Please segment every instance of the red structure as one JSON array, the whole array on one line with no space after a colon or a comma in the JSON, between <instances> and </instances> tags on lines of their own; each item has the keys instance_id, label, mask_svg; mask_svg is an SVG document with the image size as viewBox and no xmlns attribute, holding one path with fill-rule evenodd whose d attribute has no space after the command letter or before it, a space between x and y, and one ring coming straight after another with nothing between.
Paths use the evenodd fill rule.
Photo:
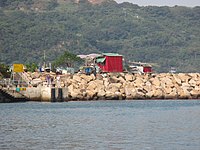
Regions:
<instances>
[{"instance_id":1,"label":"red structure","mask_svg":"<svg viewBox=\"0 0 200 150\"><path fill-rule=\"evenodd\" d=\"M152 67L150 66L144 66L143 68L143 72L146 73L152 73Z\"/></svg>"},{"instance_id":2,"label":"red structure","mask_svg":"<svg viewBox=\"0 0 200 150\"><path fill-rule=\"evenodd\" d=\"M97 57L96 60L96 62L100 68L101 68L102 72L123 72L123 56L115 53L103 53L101 57Z\"/></svg>"}]
</instances>

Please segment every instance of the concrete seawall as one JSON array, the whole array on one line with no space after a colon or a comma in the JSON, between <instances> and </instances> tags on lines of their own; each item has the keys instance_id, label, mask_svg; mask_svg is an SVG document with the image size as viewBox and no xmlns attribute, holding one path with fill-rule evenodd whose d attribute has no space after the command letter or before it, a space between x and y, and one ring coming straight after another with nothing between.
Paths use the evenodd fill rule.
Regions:
<instances>
[{"instance_id":1,"label":"concrete seawall","mask_svg":"<svg viewBox=\"0 0 200 150\"><path fill-rule=\"evenodd\" d=\"M37 86L39 87L32 87L26 88L26 91L22 91L20 92L30 100L33 101L54 102L60 102L67 101L68 93L67 88L58 88L42 86Z\"/></svg>"},{"instance_id":2,"label":"concrete seawall","mask_svg":"<svg viewBox=\"0 0 200 150\"><path fill-rule=\"evenodd\" d=\"M19 90L17 91L15 87L3 87L5 88L0 87L0 103L3 102L21 102L30 101L47 102L62 102L67 101L68 93L67 88L58 88L43 86L40 86L36 87L24 87L25 90Z\"/></svg>"}]
</instances>

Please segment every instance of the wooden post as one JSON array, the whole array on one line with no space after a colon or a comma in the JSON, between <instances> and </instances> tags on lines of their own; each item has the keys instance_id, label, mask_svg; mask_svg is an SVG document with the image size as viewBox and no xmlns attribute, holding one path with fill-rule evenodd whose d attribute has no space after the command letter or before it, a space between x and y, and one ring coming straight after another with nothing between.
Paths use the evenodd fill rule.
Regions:
<instances>
[{"instance_id":1,"label":"wooden post","mask_svg":"<svg viewBox=\"0 0 200 150\"><path fill-rule=\"evenodd\" d=\"M57 98L58 102L63 102L63 93L62 88L58 88L58 97Z\"/></svg>"},{"instance_id":2,"label":"wooden post","mask_svg":"<svg viewBox=\"0 0 200 150\"><path fill-rule=\"evenodd\" d=\"M51 88L51 102L56 102L56 99L55 88Z\"/></svg>"}]
</instances>

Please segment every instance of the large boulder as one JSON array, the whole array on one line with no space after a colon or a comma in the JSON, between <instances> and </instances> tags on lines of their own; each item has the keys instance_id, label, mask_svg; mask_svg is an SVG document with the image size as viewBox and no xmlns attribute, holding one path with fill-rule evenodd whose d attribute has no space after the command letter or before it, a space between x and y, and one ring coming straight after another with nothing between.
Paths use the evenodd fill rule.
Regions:
<instances>
[{"instance_id":1,"label":"large boulder","mask_svg":"<svg viewBox=\"0 0 200 150\"><path fill-rule=\"evenodd\" d=\"M164 99L177 99L178 96L176 88L173 88L170 93L165 93L164 97L166 98Z\"/></svg>"},{"instance_id":2,"label":"large boulder","mask_svg":"<svg viewBox=\"0 0 200 150\"><path fill-rule=\"evenodd\" d=\"M83 81L76 86L76 87L80 89L87 89L88 86L86 82L85 84L85 81Z\"/></svg>"},{"instance_id":3,"label":"large boulder","mask_svg":"<svg viewBox=\"0 0 200 150\"><path fill-rule=\"evenodd\" d=\"M118 93L120 91L122 84L118 83L112 83L108 85L105 90L106 91L106 95L107 99L108 97L117 98L116 93Z\"/></svg>"},{"instance_id":4,"label":"large boulder","mask_svg":"<svg viewBox=\"0 0 200 150\"><path fill-rule=\"evenodd\" d=\"M185 90L190 91L194 88L188 83L182 83L181 89L182 88L185 92Z\"/></svg>"},{"instance_id":5,"label":"large boulder","mask_svg":"<svg viewBox=\"0 0 200 150\"><path fill-rule=\"evenodd\" d=\"M190 92L185 89L179 89L177 93L178 94L178 98L181 99L190 99L191 97Z\"/></svg>"},{"instance_id":6,"label":"large boulder","mask_svg":"<svg viewBox=\"0 0 200 150\"><path fill-rule=\"evenodd\" d=\"M196 81L198 80L196 80L192 78L192 80L191 78L189 82L188 82L190 86L195 87L197 82Z\"/></svg>"},{"instance_id":7,"label":"large boulder","mask_svg":"<svg viewBox=\"0 0 200 150\"><path fill-rule=\"evenodd\" d=\"M190 73L189 72L188 76L192 77L190 78L196 81L199 80L199 73Z\"/></svg>"},{"instance_id":8,"label":"large boulder","mask_svg":"<svg viewBox=\"0 0 200 150\"><path fill-rule=\"evenodd\" d=\"M76 82L81 82L82 78L81 79L80 75L76 74L73 76L73 80Z\"/></svg>"},{"instance_id":9,"label":"large boulder","mask_svg":"<svg viewBox=\"0 0 200 150\"><path fill-rule=\"evenodd\" d=\"M183 73L179 73L178 76L181 80L183 84L184 83L188 83L188 82L191 78L192 77L187 74Z\"/></svg>"},{"instance_id":10,"label":"large boulder","mask_svg":"<svg viewBox=\"0 0 200 150\"><path fill-rule=\"evenodd\" d=\"M152 90L153 92L153 97L157 99L162 99L164 97L163 92L161 88L156 88Z\"/></svg>"},{"instance_id":11,"label":"large boulder","mask_svg":"<svg viewBox=\"0 0 200 150\"><path fill-rule=\"evenodd\" d=\"M96 86L98 86L96 82L94 81L92 81L88 83L88 84L87 90L91 90L89 91L94 90L98 87Z\"/></svg>"},{"instance_id":12,"label":"large boulder","mask_svg":"<svg viewBox=\"0 0 200 150\"><path fill-rule=\"evenodd\" d=\"M124 76L125 80L130 82L134 80L134 78L132 74L127 74Z\"/></svg>"},{"instance_id":13,"label":"large boulder","mask_svg":"<svg viewBox=\"0 0 200 150\"><path fill-rule=\"evenodd\" d=\"M172 92L173 88L169 87L165 87L164 90L165 95L166 94L170 94Z\"/></svg>"},{"instance_id":14,"label":"large boulder","mask_svg":"<svg viewBox=\"0 0 200 150\"><path fill-rule=\"evenodd\" d=\"M159 87L161 84L160 80L158 79L160 78L154 77L156 78L151 78L150 81L152 85Z\"/></svg>"},{"instance_id":15,"label":"large boulder","mask_svg":"<svg viewBox=\"0 0 200 150\"><path fill-rule=\"evenodd\" d=\"M147 91L146 96L145 94L146 98L151 99L153 98L154 92L155 91Z\"/></svg>"},{"instance_id":16,"label":"large boulder","mask_svg":"<svg viewBox=\"0 0 200 150\"><path fill-rule=\"evenodd\" d=\"M174 76L173 81L174 85L176 82L179 86L182 85L182 81L178 75L177 74L173 74L173 78Z\"/></svg>"},{"instance_id":17,"label":"large boulder","mask_svg":"<svg viewBox=\"0 0 200 150\"><path fill-rule=\"evenodd\" d=\"M92 75L81 74L80 76L84 81L89 82L95 79L93 77Z\"/></svg>"},{"instance_id":18,"label":"large boulder","mask_svg":"<svg viewBox=\"0 0 200 150\"><path fill-rule=\"evenodd\" d=\"M143 99L147 96L145 96L147 92L142 88L136 88L136 92L135 97L137 99Z\"/></svg>"},{"instance_id":19,"label":"large boulder","mask_svg":"<svg viewBox=\"0 0 200 150\"><path fill-rule=\"evenodd\" d=\"M135 87L142 87L145 83L141 77L137 77L134 81Z\"/></svg>"},{"instance_id":20,"label":"large boulder","mask_svg":"<svg viewBox=\"0 0 200 150\"><path fill-rule=\"evenodd\" d=\"M165 85L170 87L174 87L174 83L173 82L170 78L166 76L167 77L164 77L160 79L161 81L161 83L165 84Z\"/></svg>"},{"instance_id":21,"label":"large boulder","mask_svg":"<svg viewBox=\"0 0 200 150\"><path fill-rule=\"evenodd\" d=\"M83 98L82 93L81 95L82 91L81 93L80 89L76 89L72 86L74 85L70 85L68 88L69 97L71 97L71 99L79 99Z\"/></svg>"},{"instance_id":22,"label":"large boulder","mask_svg":"<svg viewBox=\"0 0 200 150\"><path fill-rule=\"evenodd\" d=\"M194 98L197 99L195 98L200 98L200 91L195 89L194 88L191 92L190 90L190 93L193 99Z\"/></svg>"},{"instance_id":23,"label":"large boulder","mask_svg":"<svg viewBox=\"0 0 200 150\"><path fill-rule=\"evenodd\" d=\"M42 83L43 81L39 78L35 78L37 79L33 79L31 82L32 85L35 86L36 86Z\"/></svg>"},{"instance_id":24,"label":"large boulder","mask_svg":"<svg viewBox=\"0 0 200 150\"><path fill-rule=\"evenodd\" d=\"M112 77L112 76L107 79L109 79L109 83L118 83L119 81L117 77L115 76Z\"/></svg>"},{"instance_id":25,"label":"large boulder","mask_svg":"<svg viewBox=\"0 0 200 150\"><path fill-rule=\"evenodd\" d=\"M118 99L122 100L123 98L123 94L120 92L118 91L114 93L114 97L117 99Z\"/></svg>"},{"instance_id":26,"label":"large boulder","mask_svg":"<svg viewBox=\"0 0 200 150\"><path fill-rule=\"evenodd\" d=\"M143 86L143 89L147 92L152 90L152 86L154 86L148 81L144 83L146 84Z\"/></svg>"},{"instance_id":27,"label":"large boulder","mask_svg":"<svg viewBox=\"0 0 200 150\"><path fill-rule=\"evenodd\" d=\"M125 89L125 93L126 99L135 99L137 92L135 88L133 87L127 86L123 89Z\"/></svg>"},{"instance_id":28,"label":"large boulder","mask_svg":"<svg viewBox=\"0 0 200 150\"><path fill-rule=\"evenodd\" d=\"M68 86L68 93L74 92L72 91L76 88L71 84L72 85Z\"/></svg>"},{"instance_id":29,"label":"large boulder","mask_svg":"<svg viewBox=\"0 0 200 150\"><path fill-rule=\"evenodd\" d=\"M119 90L122 86L122 84L120 83L112 83L110 84L109 84L108 88L111 89L115 88Z\"/></svg>"},{"instance_id":30,"label":"large boulder","mask_svg":"<svg viewBox=\"0 0 200 150\"><path fill-rule=\"evenodd\" d=\"M87 96L86 99L92 99L96 96L97 92L98 91L92 90L88 90L87 88L86 93Z\"/></svg>"},{"instance_id":31,"label":"large boulder","mask_svg":"<svg viewBox=\"0 0 200 150\"><path fill-rule=\"evenodd\" d=\"M101 99L105 97L106 93L103 89L97 91L97 96Z\"/></svg>"},{"instance_id":32,"label":"large boulder","mask_svg":"<svg viewBox=\"0 0 200 150\"><path fill-rule=\"evenodd\" d=\"M105 88L108 87L109 83L110 84L108 80L108 78L103 78Z\"/></svg>"},{"instance_id":33,"label":"large boulder","mask_svg":"<svg viewBox=\"0 0 200 150\"><path fill-rule=\"evenodd\" d=\"M118 79L119 82L121 83L125 83L127 81L122 77L120 76Z\"/></svg>"}]
</instances>

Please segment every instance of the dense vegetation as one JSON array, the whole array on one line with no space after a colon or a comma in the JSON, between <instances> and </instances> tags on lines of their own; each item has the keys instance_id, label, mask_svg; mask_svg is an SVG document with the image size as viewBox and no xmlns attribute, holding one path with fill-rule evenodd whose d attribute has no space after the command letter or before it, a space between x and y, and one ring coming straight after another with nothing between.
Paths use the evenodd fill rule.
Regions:
<instances>
[{"instance_id":1,"label":"dense vegetation","mask_svg":"<svg viewBox=\"0 0 200 150\"><path fill-rule=\"evenodd\" d=\"M10 77L9 66L4 64L1 64L0 62L0 79L5 78L9 78Z\"/></svg>"},{"instance_id":2,"label":"dense vegetation","mask_svg":"<svg viewBox=\"0 0 200 150\"><path fill-rule=\"evenodd\" d=\"M76 55L67 51L65 51L64 54L60 55L62 56L57 57L55 61L53 63L53 68L60 67L65 67L63 68L70 67L75 67L75 64L79 63L78 64L78 65L83 64L84 64L82 59Z\"/></svg>"},{"instance_id":3,"label":"dense vegetation","mask_svg":"<svg viewBox=\"0 0 200 150\"><path fill-rule=\"evenodd\" d=\"M66 51L69 51L75 54L83 54L107 52L116 52L122 54L126 60L155 63L154 69L158 72L168 72L170 67L176 67L178 72L200 72L200 10L199 6L192 8L178 6L172 7L158 7L154 6L142 7L133 4L127 3L118 4L112 0L104 2L100 4L93 5L85 0L81 0L78 4L72 1L65 2L61 0L0 0L0 62L8 64L13 63L39 63L43 58L44 49L46 52L46 59L53 62L55 59Z\"/></svg>"}]
</instances>

